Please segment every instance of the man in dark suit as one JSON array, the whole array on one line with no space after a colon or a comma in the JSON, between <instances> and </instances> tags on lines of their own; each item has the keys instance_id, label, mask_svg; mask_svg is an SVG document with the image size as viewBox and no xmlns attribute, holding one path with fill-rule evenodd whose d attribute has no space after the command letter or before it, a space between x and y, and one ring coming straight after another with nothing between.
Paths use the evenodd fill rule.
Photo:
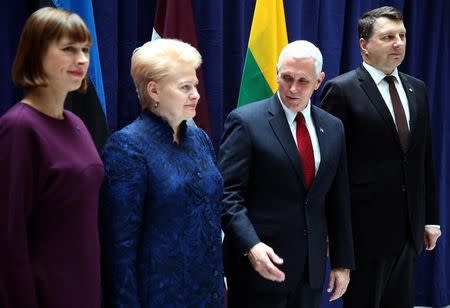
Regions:
<instances>
[{"instance_id":1,"label":"man in dark suit","mask_svg":"<svg viewBox=\"0 0 450 308\"><path fill-rule=\"evenodd\" d=\"M424 82L398 71L397 67L405 57L406 33L400 12L393 7L382 7L363 14L359 21L359 41L363 62L362 66L327 82L321 95L321 103L323 108L341 119L345 127L351 198L352 220L355 247L356 271L351 273L351 282L344 298L344 307L367 308L400 308L413 307L415 268L416 259L424 244L427 250L433 249L440 234L431 147L431 140L427 97Z\"/></svg>"},{"instance_id":2,"label":"man in dark suit","mask_svg":"<svg viewBox=\"0 0 450 308\"><path fill-rule=\"evenodd\" d=\"M349 280L349 269L354 266L347 170L345 155L345 138L341 121L310 103L310 96L319 86L324 78L321 52L308 41L295 41L286 46L280 54L277 70L278 91L273 97L238 108L231 112L227 119L219 157L219 167L224 178L224 191L222 225L225 233L224 244L224 262L229 291L229 308L244 307L272 308L277 307L318 308L324 279L328 236L330 256L332 269L328 289L332 294L330 300L338 299L345 291Z\"/></svg>"}]
</instances>

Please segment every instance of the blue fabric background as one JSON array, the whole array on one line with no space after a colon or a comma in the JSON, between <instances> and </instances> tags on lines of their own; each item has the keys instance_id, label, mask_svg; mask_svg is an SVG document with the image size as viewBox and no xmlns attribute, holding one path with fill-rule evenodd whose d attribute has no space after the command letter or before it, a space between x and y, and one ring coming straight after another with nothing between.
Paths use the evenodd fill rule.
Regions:
<instances>
[{"instance_id":1,"label":"blue fabric background","mask_svg":"<svg viewBox=\"0 0 450 308\"><path fill-rule=\"evenodd\" d=\"M436 251L424 253L419 260L416 300L416 304L440 307L450 304L450 247L448 225L450 214L445 206L450 202L449 183L450 167L448 163L450 140L450 117L447 99L450 95L450 18L450 2L445 0L363 0L359 1L349 0L336 1L328 0L284 0L289 41L306 38L316 44L323 51L326 80L358 66L361 62L358 45L357 20L363 12L382 5L392 5L403 11L408 40L406 58L400 69L425 81L428 87L433 134L434 154L439 185L442 235ZM203 66L212 128L212 140L215 147L219 145L225 117L236 106L240 81L252 18L255 0L193 0L200 50L204 58ZM153 19L156 4L156 0L94 0L93 4L107 107L108 123L112 131L125 126L139 114L139 108L129 71L132 50L151 38ZM36 1L28 0L14 0L0 2L0 39L3 43L0 60L0 115L21 96L21 92L13 87L10 80L11 63L14 56L20 30L26 17L37 7ZM338 303L323 307L341 307Z\"/></svg>"}]
</instances>

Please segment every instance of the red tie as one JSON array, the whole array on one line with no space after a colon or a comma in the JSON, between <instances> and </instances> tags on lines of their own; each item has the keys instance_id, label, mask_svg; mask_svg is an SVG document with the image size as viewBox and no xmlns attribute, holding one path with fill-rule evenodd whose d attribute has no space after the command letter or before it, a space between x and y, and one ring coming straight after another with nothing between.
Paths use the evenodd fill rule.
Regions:
<instances>
[{"instance_id":1,"label":"red tie","mask_svg":"<svg viewBox=\"0 0 450 308\"><path fill-rule=\"evenodd\" d=\"M409 129L407 123L406 116L400 98L395 86L395 76L390 75L383 78L388 82L389 86L389 91L393 107L395 120L400 141L403 151L406 152L408 146L409 138Z\"/></svg>"},{"instance_id":2,"label":"red tie","mask_svg":"<svg viewBox=\"0 0 450 308\"><path fill-rule=\"evenodd\" d=\"M296 133L297 141L297 145L303 169L306 188L309 189L313 180L315 172L315 165L313 149L310 136L308 130L306 126L305 121L303 114L301 112L297 113L297 114L295 119L297 123Z\"/></svg>"}]
</instances>

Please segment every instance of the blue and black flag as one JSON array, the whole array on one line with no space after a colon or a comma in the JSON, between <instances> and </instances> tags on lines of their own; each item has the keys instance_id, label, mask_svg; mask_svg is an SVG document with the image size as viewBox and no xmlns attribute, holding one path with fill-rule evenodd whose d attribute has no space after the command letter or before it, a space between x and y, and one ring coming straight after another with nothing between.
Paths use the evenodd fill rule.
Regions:
<instances>
[{"instance_id":1,"label":"blue and black flag","mask_svg":"<svg viewBox=\"0 0 450 308\"><path fill-rule=\"evenodd\" d=\"M88 87L86 93L80 93L76 91L69 93L65 102L65 108L73 112L83 120L91 135L99 152L108 137L108 132L106 112L106 104L100 60L98 44L94 19L92 0L78 0L74 1L68 0L39 0L38 7L51 6L68 10L77 13L84 21L88 27L91 33L92 45L90 53L90 64L88 72Z\"/></svg>"}]
</instances>

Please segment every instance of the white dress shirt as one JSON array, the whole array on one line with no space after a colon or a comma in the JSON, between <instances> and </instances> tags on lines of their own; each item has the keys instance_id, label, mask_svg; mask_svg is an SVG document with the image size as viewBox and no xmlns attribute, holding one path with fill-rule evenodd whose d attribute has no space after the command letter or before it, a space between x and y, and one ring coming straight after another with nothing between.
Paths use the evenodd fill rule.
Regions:
<instances>
[{"instance_id":1,"label":"white dress shirt","mask_svg":"<svg viewBox=\"0 0 450 308\"><path fill-rule=\"evenodd\" d=\"M301 112L305 119L305 123L310 136L313 149L315 164L315 173L316 175L321 161L320 149L316 132L314 124L311 115L311 101L309 101L307 106ZM278 92L277 93L278 97L282 107L285 113L287 122L291 131L291 133L296 144L297 144L297 140L296 133L297 124L295 120L296 113L291 110L282 103L281 98Z\"/></svg>"},{"instance_id":2,"label":"white dress shirt","mask_svg":"<svg viewBox=\"0 0 450 308\"><path fill-rule=\"evenodd\" d=\"M388 82L384 79L387 75L368 64L363 61L363 67L367 70L377 86L391 114L393 120L396 125L395 116L392 102L389 91L389 87ZM397 68L390 74L395 77L395 86L400 98L405 114L407 122L408 128L410 128L410 112L407 97L405 91L401 82L399 76Z\"/></svg>"}]
</instances>

